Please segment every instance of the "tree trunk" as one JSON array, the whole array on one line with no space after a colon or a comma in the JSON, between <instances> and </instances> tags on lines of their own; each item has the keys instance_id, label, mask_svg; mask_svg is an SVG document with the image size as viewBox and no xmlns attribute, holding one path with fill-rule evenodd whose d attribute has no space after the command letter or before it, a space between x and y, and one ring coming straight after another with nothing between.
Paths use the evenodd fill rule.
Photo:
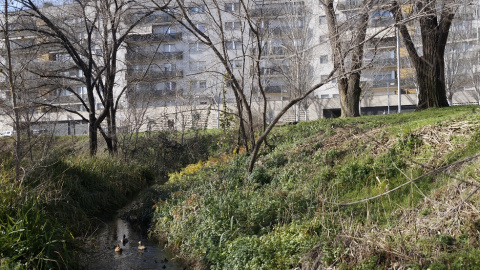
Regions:
<instances>
[{"instance_id":1,"label":"tree trunk","mask_svg":"<svg viewBox=\"0 0 480 270\"><path fill-rule=\"evenodd\" d=\"M357 72L352 74L343 80L347 81L347 83L339 83L339 90L341 101L341 117L356 117L360 116L359 108L361 90L360 85L360 74L361 73Z\"/></svg>"},{"instance_id":2,"label":"tree trunk","mask_svg":"<svg viewBox=\"0 0 480 270\"><path fill-rule=\"evenodd\" d=\"M419 92L418 98L419 98L418 106L417 110L421 110L429 108L433 108L448 107L449 105L446 93L444 70L444 62L443 55L437 55L433 61L433 66L426 61L421 61L416 68L416 72L418 80Z\"/></svg>"},{"instance_id":3,"label":"tree trunk","mask_svg":"<svg viewBox=\"0 0 480 270\"><path fill-rule=\"evenodd\" d=\"M96 124L95 125L96 121L95 112L90 112L89 115L89 140L90 156L95 156L97 152L98 144L98 136Z\"/></svg>"},{"instance_id":4,"label":"tree trunk","mask_svg":"<svg viewBox=\"0 0 480 270\"><path fill-rule=\"evenodd\" d=\"M393 0L391 11L394 17L404 41L405 47L415 68L419 87L418 92L419 103L417 109L418 110L435 107L449 107L446 93L445 74L445 64L444 55L450 27L455 14L456 5L453 5L452 1L446 0L445 1L440 13L436 8L435 0L417 0L415 9L422 12L417 14L420 25L423 51L423 56L419 55L408 29L404 22L404 18L399 3Z\"/></svg>"}]
</instances>

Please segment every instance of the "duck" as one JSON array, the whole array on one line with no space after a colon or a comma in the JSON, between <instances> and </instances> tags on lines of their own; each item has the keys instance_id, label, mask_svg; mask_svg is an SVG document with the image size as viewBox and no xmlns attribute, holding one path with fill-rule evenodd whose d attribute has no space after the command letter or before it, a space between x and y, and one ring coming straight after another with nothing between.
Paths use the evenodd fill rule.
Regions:
<instances>
[{"instance_id":1,"label":"duck","mask_svg":"<svg viewBox=\"0 0 480 270\"><path fill-rule=\"evenodd\" d=\"M141 241L139 241L138 244L139 244L138 249L141 250L145 250L146 248L146 246L142 245Z\"/></svg>"},{"instance_id":2,"label":"duck","mask_svg":"<svg viewBox=\"0 0 480 270\"><path fill-rule=\"evenodd\" d=\"M122 249L119 245L118 243L117 246L115 248L115 252L120 253L122 252Z\"/></svg>"},{"instance_id":3,"label":"duck","mask_svg":"<svg viewBox=\"0 0 480 270\"><path fill-rule=\"evenodd\" d=\"M127 240L125 233L123 236L123 240L122 238L121 242L125 247L126 243L128 243L128 238Z\"/></svg>"}]
</instances>

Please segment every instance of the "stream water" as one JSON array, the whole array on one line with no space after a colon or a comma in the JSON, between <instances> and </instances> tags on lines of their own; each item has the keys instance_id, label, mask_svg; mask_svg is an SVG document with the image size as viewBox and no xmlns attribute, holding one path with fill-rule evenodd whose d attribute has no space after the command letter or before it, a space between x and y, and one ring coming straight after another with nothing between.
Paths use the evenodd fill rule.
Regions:
<instances>
[{"instance_id":1,"label":"stream water","mask_svg":"<svg viewBox=\"0 0 480 270\"><path fill-rule=\"evenodd\" d=\"M86 269L107 269L111 270L116 269L136 269L140 270L147 269L166 269L177 270L184 269L181 265L173 260L174 255L161 248L157 242L147 239L146 234L133 228L127 221L118 218L110 223L108 223L97 233L95 238L90 240L86 247L87 251L84 255L84 260ZM143 246L147 246L145 250L138 250L139 241L141 241ZM115 247L118 243L123 250L120 252L115 252ZM120 242L124 234L127 240L125 244Z\"/></svg>"}]
</instances>

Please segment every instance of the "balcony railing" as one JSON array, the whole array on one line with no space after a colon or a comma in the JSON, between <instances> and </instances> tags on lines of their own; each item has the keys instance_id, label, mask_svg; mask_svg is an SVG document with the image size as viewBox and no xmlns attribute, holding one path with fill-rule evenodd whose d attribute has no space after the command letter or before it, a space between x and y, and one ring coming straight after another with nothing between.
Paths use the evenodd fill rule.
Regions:
<instances>
[{"instance_id":1,"label":"balcony railing","mask_svg":"<svg viewBox=\"0 0 480 270\"><path fill-rule=\"evenodd\" d=\"M60 104L67 104L78 103L80 104L81 102L78 97L72 94L73 95L63 96L48 96L44 97L45 101L47 101L51 103ZM80 95L80 97L84 100L88 99L87 98L87 95Z\"/></svg>"},{"instance_id":2,"label":"balcony railing","mask_svg":"<svg viewBox=\"0 0 480 270\"><path fill-rule=\"evenodd\" d=\"M158 81L170 79L183 76L183 70L161 71L157 71L151 70L144 72L146 71L135 71L131 70L133 71L128 72L127 77L128 80L139 80Z\"/></svg>"},{"instance_id":3,"label":"balcony railing","mask_svg":"<svg viewBox=\"0 0 480 270\"><path fill-rule=\"evenodd\" d=\"M282 91L282 87L280 86L269 86L265 87L265 92L268 93L281 93Z\"/></svg>"},{"instance_id":4,"label":"balcony railing","mask_svg":"<svg viewBox=\"0 0 480 270\"><path fill-rule=\"evenodd\" d=\"M131 42L148 42L169 41L181 41L182 39L182 33L165 33L163 34L137 34L131 35L128 37L128 41Z\"/></svg>"},{"instance_id":5,"label":"balcony railing","mask_svg":"<svg viewBox=\"0 0 480 270\"><path fill-rule=\"evenodd\" d=\"M370 88L390 88L391 91L393 91L398 88L397 87L397 79L382 79L376 80L372 79L370 80L362 81L361 83ZM413 79L401 79L400 82L401 87L404 88L408 86L412 86L413 84Z\"/></svg>"},{"instance_id":6,"label":"balcony railing","mask_svg":"<svg viewBox=\"0 0 480 270\"><path fill-rule=\"evenodd\" d=\"M254 17L272 17L294 15L301 15L305 14L305 8L302 6L293 7L287 6L283 7L275 6L276 7L264 6L266 7L261 7L251 10L251 16Z\"/></svg>"},{"instance_id":7,"label":"balcony railing","mask_svg":"<svg viewBox=\"0 0 480 270\"><path fill-rule=\"evenodd\" d=\"M160 53L150 52L131 52L127 53L127 60L133 62L140 62L152 60L182 60L183 58L183 52L179 51L180 52L164 52Z\"/></svg>"}]
</instances>

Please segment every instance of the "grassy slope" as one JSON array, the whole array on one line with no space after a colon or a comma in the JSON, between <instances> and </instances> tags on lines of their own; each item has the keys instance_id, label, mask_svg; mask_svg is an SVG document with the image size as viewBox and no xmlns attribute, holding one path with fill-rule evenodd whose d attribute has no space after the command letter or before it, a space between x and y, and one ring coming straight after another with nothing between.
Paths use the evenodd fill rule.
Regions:
<instances>
[{"instance_id":1,"label":"grassy slope","mask_svg":"<svg viewBox=\"0 0 480 270\"><path fill-rule=\"evenodd\" d=\"M393 192L388 191L428 172L480 152L480 114L472 112L472 107L455 107L444 109L397 115L369 116L353 119L339 119L314 121L276 128L269 140L270 146L261 153L255 171L246 178L247 157L243 155L227 156L188 166L180 172L170 175L170 180L163 187L164 196L156 205L156 231L168 241L170 246L178 248L185 257L195 258L197 269L201 265L215 269L290 269L296 267L314 269L327 267L372 269L404 266L437 269L466 269L480 267L478 233L480 221L478 217L478 195L474 193L478 180L478 159L456 165L421 178ZM385 193L377 199L346 206L336 204L356 201Z\"/></svg>"}]
</instances>

